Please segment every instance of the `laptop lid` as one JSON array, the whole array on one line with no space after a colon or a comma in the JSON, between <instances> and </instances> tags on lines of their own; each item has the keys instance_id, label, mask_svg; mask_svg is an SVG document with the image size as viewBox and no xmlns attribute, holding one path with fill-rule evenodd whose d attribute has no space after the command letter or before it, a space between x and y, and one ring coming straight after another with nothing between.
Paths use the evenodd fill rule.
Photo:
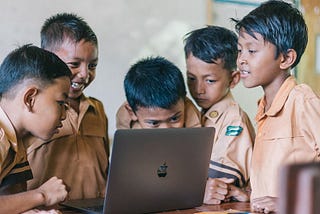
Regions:
<instances>
[{"instance_id":1,"label":"laptop lid","mask_svg":"<svg viewBox=\"0 0 320 214\"><path fill-rule=\"evenodd\" d=\"M102 206L102 200L97 198L98 202L94 199L75 200L64 202L62 205L78 209L90 213L102 213L106 214L121 213L147 213L190 208L202 205L207 177L209 164L215 131L213 127L203 127L201 128L179 128L157 129L128 129L118 130L115 132L111 158L108 175L108 179L106 191L106 196ZM97 208L100 204L101 208Z\"/></svg>"},{"instance_id":2,"label":"laptop lid","mask_svg":"<svg viewBox=\"0 0 320 214\"><path fill-rule=\"evenodd\" d=\"M207 177L208 170L214 136L214 128L210 127L205 127L201 128L179 128L157 129L143 129L117 130L115 134L108 179L104 209L104 214L117 213L144 213L189 208L202 205Z\"/></svg>"}]
</instances>

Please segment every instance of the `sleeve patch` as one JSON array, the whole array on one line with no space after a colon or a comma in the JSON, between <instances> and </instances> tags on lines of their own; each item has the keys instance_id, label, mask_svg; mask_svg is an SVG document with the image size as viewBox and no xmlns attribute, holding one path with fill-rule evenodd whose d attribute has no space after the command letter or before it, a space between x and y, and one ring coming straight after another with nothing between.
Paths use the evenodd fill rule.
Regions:
<instances>
[{"instance_id":1,"label":"sleeve patch","mask_svg":"<svg viewBox=\"0 0 320 214\"><path fill-rule=\"evenodd\" d=\"M237 136L242 132L243 128L240 126L228 126L225 134L227 136Z\"/></svg>"}]
</instances>

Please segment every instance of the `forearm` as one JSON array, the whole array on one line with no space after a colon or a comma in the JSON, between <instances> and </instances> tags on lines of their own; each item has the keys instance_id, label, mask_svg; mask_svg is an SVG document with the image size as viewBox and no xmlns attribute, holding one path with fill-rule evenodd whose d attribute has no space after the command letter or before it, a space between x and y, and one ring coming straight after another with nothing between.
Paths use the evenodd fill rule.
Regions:
<instances>
[{"instance_id":1,"label":"forearm","mask_svg":"<svg viewBox=\"0 0 320 214\"><path fill-rule=\"evenodd\" d=\"M0 214L5 214L9 213L11 214L20 213L36 207L44 204L45 202L45 198L43 194L37 190L32 190L30 191L24 192L16 194L10 195L4 195L0 196Z\"/></svg>"}]
</instances>

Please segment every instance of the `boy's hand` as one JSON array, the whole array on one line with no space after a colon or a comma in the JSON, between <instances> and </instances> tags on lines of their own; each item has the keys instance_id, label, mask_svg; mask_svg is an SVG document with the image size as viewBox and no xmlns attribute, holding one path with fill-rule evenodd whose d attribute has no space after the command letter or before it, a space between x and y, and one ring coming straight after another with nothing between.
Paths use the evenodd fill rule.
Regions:
<instances>
[{"instance_id":1,"label":"boy's hand","mask_svg":"<svg viewBox=\"0 0 320 214\"><path fill-rule=\"evenodd\" d=\"M232 197L238 201L245 202L249 201L250 199L250 195L245 191L240 188L235 186L231 184L229 186L229 191L227 197L228 198Z\"/></svg>"},{"instance_id":2,"label":"boy's hand","mask_svg":"<svg viewBox=\"0 0 320 214\"><path fill-rule=\"evenodd\" d=\"M52 177L46 182L37 189L36 191L38 191L43 195L44 199L44 205L49 206L53 205L62 201L64 201L67 195L66 186L64 185L62 180L57 178L58 177Z\"/></svg>"},{"instance_id":3,"label":"boy's hand","mask_svg":"<svg viewBox=\"0 0 320 214\"><path fill-rule=\"evenodd\" d=\"M227 199L227 197L229 190L229 184L233 183L234 181L234 179L222 178L209 178L207 181L205 192L204 201L205 204L219 204L223 201Z\"/></svg>"},{"instance_id":4,"label":"boy's hand","mask_svg":"<svg viewBox=\"0 0 320 214\"><path fill-rule=\"evenodd\" d=\"M257 198L252 200L251 202L251 206L254 211L260 212L264 213L277 212L277 198L275 197L266 196L266 197Z\"/></svg>"},{"instance_id":5,"label":"boy's hand","mask_svg":"<svg viewBox=\"0 0 320 214\"><path fill-rule=\"evenodd\" d=\"M47 210L43 210L34 209L21 213L24 214L63 214L58 210L53 210L55 209Z\"/></svg>"}]
</instances>

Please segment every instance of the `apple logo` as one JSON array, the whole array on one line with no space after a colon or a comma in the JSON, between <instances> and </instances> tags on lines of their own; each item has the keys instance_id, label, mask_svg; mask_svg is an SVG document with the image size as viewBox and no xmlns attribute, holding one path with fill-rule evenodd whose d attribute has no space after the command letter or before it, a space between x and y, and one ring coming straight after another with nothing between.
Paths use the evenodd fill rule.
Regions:
<instances>
[{"instance_id":1,"label":"apple logo","mask_svg":"<svg viewBox=\"0 0 320 214\"><path fill-rule=\"evenodd\" d=\"M163 165L159 166L159 167L157 171L158 178L159 177L165 177L167 175L167 171L168 165L167 167L166 162L164 162Z\"/></svg>"}]
</instances>

